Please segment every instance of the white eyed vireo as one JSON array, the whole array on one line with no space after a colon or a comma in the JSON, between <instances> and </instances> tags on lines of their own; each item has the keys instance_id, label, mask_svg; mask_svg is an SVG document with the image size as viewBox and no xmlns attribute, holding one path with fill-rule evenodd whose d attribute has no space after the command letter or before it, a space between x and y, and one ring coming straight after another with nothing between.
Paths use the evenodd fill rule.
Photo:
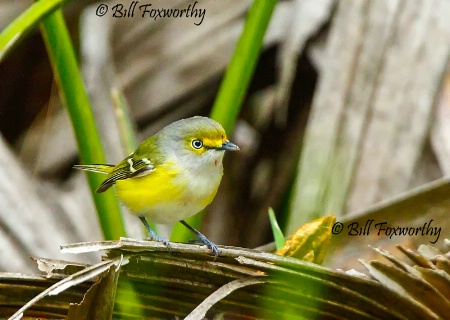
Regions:
<instances>
[{"instance_id":1,"label":"white eyed vireo","mask_svg":"<svg viewBox=\"0 0 450 320\"><path fill-rule=\"evenodd\" d=\"M196 234L200 241L208 246L216 257L218 253L217 246L183 220L194 215L210 204L216 194L223 175L223 168L222 161L225 151L234 151L239 150L238 146L228 141L223 127L215 121L209 118L197 116L171 123L155 134L142 142L135 152L131 154L115 166L102 164L78 165L74 168L106 174L106 178L97 190L98 194L107 190L115 184L117 198L129 208L132 213L139 217L153 240L161 241L169 246L168 240L160 238L150 227L146 220L147 216L152 222L165 224L179 221Z\"/></svg>"}]
</instances>

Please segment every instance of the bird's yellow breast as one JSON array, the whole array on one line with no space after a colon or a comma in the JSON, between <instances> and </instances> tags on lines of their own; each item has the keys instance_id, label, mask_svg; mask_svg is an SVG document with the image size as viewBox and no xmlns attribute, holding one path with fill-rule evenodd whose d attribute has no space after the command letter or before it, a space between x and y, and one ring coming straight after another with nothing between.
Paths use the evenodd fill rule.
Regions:
<instances>
[{"instance_id":1,"label":"bird's yellow breast","mask_svg":"<svg viewBox=\"0 0 450 320\"><path fill-rule=\"evenodd\" d=\"M116 181L116 195L135 215L148 217L152 222L159 223L172 223L186 218L195 214L211 203L216 194L221 179L221 175L216 175L194 176L188 171L177 165L172 162L168 162L151 171L149 174L139 177L135 177ZM200 187L196 182L203 180ZM206 176L207 181L204 181Z\"/></svg>"}]
</instances>

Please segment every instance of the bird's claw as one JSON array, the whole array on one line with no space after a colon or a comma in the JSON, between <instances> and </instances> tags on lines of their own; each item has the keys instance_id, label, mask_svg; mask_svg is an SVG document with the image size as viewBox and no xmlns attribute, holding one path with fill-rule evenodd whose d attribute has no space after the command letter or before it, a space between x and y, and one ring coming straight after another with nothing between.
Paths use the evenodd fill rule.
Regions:
<instances>
[{"instance_id":1,"label":"bird's claw","mask_svg":"<svg viewBox=\"0 0 450 320\"><path fill-rule=\"evenodd\" d=\"M152 233L151 232L150 237L146 238L146 240L153 241L161 242L167 247L170 249L171 249L171 246L169 240L165 238L163 238L154 233Z\"/></svg>"},{"instance_id":2,"label":"bird's claw","mask_svg":"<svg viewBox=\"0 0 450 320\"><path fill-rule=\"evenodd\" d=\"M215 258L214 260L218 258L219 252L217 245L208 239L202 234L201 233L198 237L199 242L200 242L206 245L212 252Z\"/></svg>"},{"instance_id":3,"label":"bird's claw","mask_svg":"<svg viewBox=\"0 0 450 320\"><path fill-rule=\"evenodd\" d=\"M180 222L190 230L197 235L198 241L206 245L211 250L215 257L214 260L216 260L219 254L219 251L217 245L216 245L208 239L200 232L191 226L185 221L184 220L180 220Z\"/></svg>"},{"instance_id":4,"label":"bird's claw","mask_svg":"<svg viewBox=\"0 0 450 320\"><path fill-rule=\"evenodd\" d=\"M156 241L161 242L167 247L168 247L170 251L171 247L169 240L161 237L156 234L152 229L146 220L145 217L139 217L139 218L142 222L147 230L150 237L144 240L152 240Z\"/></svg>"}]
</instances>

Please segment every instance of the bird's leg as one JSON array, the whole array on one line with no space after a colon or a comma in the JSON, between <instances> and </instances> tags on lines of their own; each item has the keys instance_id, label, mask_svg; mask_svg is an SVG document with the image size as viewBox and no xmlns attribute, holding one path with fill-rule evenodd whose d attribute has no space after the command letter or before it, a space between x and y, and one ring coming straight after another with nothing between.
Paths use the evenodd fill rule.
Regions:
<instances>
[{"instance_id":1,"label":"bird's leg","mask_svg":"<svg viewBox=\"0 0 450 320\"><path fill-rule=\"evenodd\" d=\"M163 238L159 236L152 230L145 217L139 217L139 218L142 222L147 230L150 238L153 240L158 241L163 243L168 247L170 248L170 245L169 240Z\"/></svg>"},{"instance_id":2,"label":"bird's leg","mask_svg":"<svg viewBox=\"0 0 450 320\"><path fill-rule=\"evenodd\" d=\"M181 223L190 230L196 234L200 242L201 242L207 246L211 250L215 257L216 258L217 258L219 253L217 245L216 245L208 239L207 239L205 235L204 235L200 232L191 226L185 221L184 220L180 220Z\"/></svg>"}]
</instances>

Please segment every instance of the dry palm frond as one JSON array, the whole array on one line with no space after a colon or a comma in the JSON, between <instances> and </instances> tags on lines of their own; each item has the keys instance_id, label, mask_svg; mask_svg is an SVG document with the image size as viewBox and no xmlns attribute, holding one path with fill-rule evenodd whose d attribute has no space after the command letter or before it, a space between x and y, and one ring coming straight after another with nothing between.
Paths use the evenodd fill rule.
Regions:
<instances>
[{"instance_id":1,"label":"dry palm frond","mask_svg":"<svg viewBox=\"0 0 450 320\"><path fill-rule=\"evenodd\" d=\"M174 243L170 250L161 243L122 238L118 241L93 242L64 246L63 251L67 253L82 253L109 249L105 262L87 267L59 261L39 260L42 270L47 271L47 277L12 275L3 274L0 278L0 317L10 316L39 292L46 290L47 296L30 307L24 315L54 318L63 318L69 314L69 319L101 319L111 317L125 319L136 317L159 318L190 316L200 318L205 315L208 319L218 315L239 319L266 318L310 319L317 317L324 319L429 319L446 318L450 307L448 300L449 266L448 255L438 252L431 255L432 247L422 247L417 253L401 248L418 266L411 267L388 253L378 250L395 264L388 265L378 261L363 262L375 280L328 269L304 261L255 250L221 246L219 258L215 261L206 247L189 244ZM98 301L112 301L115 295L115 304L105 304ZM82 304L69 306L69 303L81 303ZM60 291L58 295L47 295Z\"/></svg>"}]
</instances>

